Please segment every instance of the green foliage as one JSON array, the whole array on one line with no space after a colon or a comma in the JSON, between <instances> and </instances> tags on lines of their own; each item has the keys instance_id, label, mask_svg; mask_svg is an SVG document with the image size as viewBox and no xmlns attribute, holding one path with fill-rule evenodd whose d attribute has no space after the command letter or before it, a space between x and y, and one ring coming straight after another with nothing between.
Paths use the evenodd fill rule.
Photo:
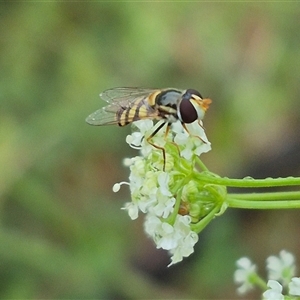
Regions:
<instances>
[{"instance_id":1,"label":"green foliage","mask_svg":"<svg viewBox=\"0 0 300 300\"><path fill-rule=\"evenodd\" d=\"M243 241L242 229L233 228L239 221L236 217L220 219L200 235L201 249L197 250L192 261L167 270L168 259L159 258L160 252L152 249L139 224L132 223L120 208L128 199L129 193L115 195L111 191L112 185L126 177L126 170L122 166L122 159L130 154L130 149L125 144L125 137L130 128L104 127L90 127L84 121L86 116L104 105L97 95L104 89L117 86L163 87L194 88L214 100L204 122L208 137L214 150L203 159L211 170L229 176L233 174L249 175L243 168L248 163L256 160L254 153L279 151L278 140L288 145L286 138L299 125L299 76L300 48L298 3L292 3L105 2L0 2L0 196L1 203L0 252L0 298L124 298L129 299L152 298L233 298L234 288L231 278L235 259L246 254L242 251L264 243L277 249L264 233L254 243ZM256 225L246 234L254 241ZM146 272L161 280L160 284L141 273ZM215 259L211 264L201 258ZM217 225L224 234L220 239ZM285 245L294 245L285 238Z\"/></svg>"}]
</instances>

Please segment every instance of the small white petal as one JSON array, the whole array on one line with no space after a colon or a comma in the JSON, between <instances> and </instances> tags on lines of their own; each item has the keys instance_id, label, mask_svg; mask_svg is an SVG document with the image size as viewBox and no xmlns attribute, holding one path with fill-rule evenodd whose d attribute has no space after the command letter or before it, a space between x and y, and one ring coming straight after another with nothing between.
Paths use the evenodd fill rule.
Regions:
<instances>
[{"instance_id":1,"label":"small white petal","mask_svg":"<svg viewBox=\"0 0 300 300\"><path fill-rule=\"evenodd\" d=\"M124 158L123 161L124 166L128 167L132 165L133 161L134 162L132 158Z\"/></svg>"},{"instance_id":2,"label":"small white petal","mask_svg":"<svg viewBox=\"0 0 300 300\"><path fill-rule=\"evenodd\" d=\"M239 259L236 263L237 266L242 269L247 270L252 272L255 267L255 266L248 257L243 257Z\"/></svg>"},{"instance_id":3,"label":"small white petal","mask_svg":"<svg viewBox=\"0 0 300 300\"><path fill-rule=\"evenodd\" d=\"M263 293L263 295L264 299L269 300L284 300L284 296L282 294L282 285L276 281L274 280L269 280L267 284L267 286L271 289L269 289Z\"/></svg>"},{"instance_id":4,"label":"small white petal","mask_svg":"<svg viewBox=\"0 0 300 300\"><path fill-rule=\"evenodd\" d=\"M274 280L269 280L267 284L268 287L277 292L280 292L281 294L282 290L282 285L278 282Z\"/></svg>"},{"instance_id":5,"label":"small white petal","mask_svg":"<svg viewBox=\"0 0 300 300\"><path fill-rule=\"evenodd\" d=\"M157 216L160 217L167 218L173 211L176 200L174 197L170 198L163 195L161 195L158 193L156 194L158 202L154 204L151 209L148 209Z\"/></svg>"},{"instance_id":6,"label":"small white petal","mask_svg":"<svg viewBox=\"0 0 300 300\"><path fill-rule=\"evenodd\" d=\"M292 295L296 296L300 296L300 277L293 277L291 280L290 284L289 282L289 294Z\"/></svg>"},{"instance_id":7,"label":"small white petal","mask_svg":"<svg viewBox=\"0 0 300 300\"><path fill-rule=\"evenodd\" d=\"M128 143L129 144L131 148L138 149L142 148L141 147L141 145L144 135L139 132L133 132L132 134L127 136L126 139L126 143Z\"/></svg>"},{"instance_id":8,"label":"small white petal","mask_svg":"<svg viewBox=\"0 0 300 300\"><path fill-rule=\"evenodd\" d=\"M151 215L147 215L145 220L144 227L145 231L149 236L154 237L160 227L162 222L161 221L158 217Z\"/></svg>"},{"instance_id":9,"label":"small white petal","mask_svg":"<svg viewBox=\"0 0 300 300\"><path fill-rule=\"evenodd\" d=\"M287 250L283 250L281 251L280 252L280 256L282 261L285 266L292 266L295 262L295 258L293 254L286 251Z\"/></svg>"},{"instance_id":10,"label":"small white petal","mask_svg":"<svg viewBox=\"0 0 300 300\"><path fill-rule=\"evenodd\" d=\"M121 209L127 210L128 212L129 217L133 220L137 219L138 217L138 206L132 202L128 202L130 203L125 203L125 206Z\"/></svg>"},{"instance_id":11,"label":"small white petal","mask_svg":"<svg viewBox=\"0 0 300 300\"><path fill-rule=\"evenodd\" d=\"M161 172L157 178L160 189L160 190L163 195L170 196L172 195L169 189L169 184L170 178L169 174L165 172Z\"/></svg>"},{"instance_id":12,"label":"small white petal","mask_svg":"<svg viewBox=\"0 0 300 300\"><path fill-rule=\"evenodd\" d=\"M133 122L133 126L137 127L140 131L143 134L147 131L153 128L153 121L149 119L144 119L146 120L140 120Z\"/></svg>"}]
</instances>

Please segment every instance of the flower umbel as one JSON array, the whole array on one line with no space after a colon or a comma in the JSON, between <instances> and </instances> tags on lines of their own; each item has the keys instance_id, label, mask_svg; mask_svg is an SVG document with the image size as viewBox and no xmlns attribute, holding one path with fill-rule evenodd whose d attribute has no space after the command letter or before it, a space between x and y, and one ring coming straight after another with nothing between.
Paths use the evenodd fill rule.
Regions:
<instances>
[{"instance_id":1,"label":"flower umbel","mask_svg":"<svg viewBox=\"0 0 300 300\"><path fill-rule=\"evenodd\" d=\"M242 258L237 261L238 268L234 274L234 279L237 284L243 284L236 290L240 294L245 294L256 286L260 287L264 292L262 295L265 300L300 299L295 296L300 296L300 277L292 277L294 274L296 269L294 256L290 253L284 250L279 253L279 257L274 256L267 257L266 264L268 272L267 284L257 273L256 268L247 257Z\"/></svg>"},{"instance_id":2,"label":"flower umbel","mask_svg":"<svg viewBox=\"0 0 300 300\"><path fill-rule=\"evenodd\" d=\"M146 214L144 227L146 232L153 240L158 248L166 249L171 255L171 265L181 261L185 257L189 256L194 250L194 246L198 240L198 234L208 223L207 219L211 220L219 210L221 206L211 192L212 188L198 182L194 175L197 171L197 157L211 149L210 144L205 134L202 124L197 121L191 124L186 124L186 130L180 122L175 122L167 132L166 125L163 130L159 130L151 139L151 143L148 142L148 138L161 123L154 125L151 120L141 120L133 123L135 131L125 139L133 149L139 149L141 155L125 160L125 165L130 168L129 183L132 201L125 204L124 208L128 213L131 219L136 219L140 212ZM117 183L113 189L120 188ZM166 153L164 159L162 148Z\"/></svg>"}]
</instances>

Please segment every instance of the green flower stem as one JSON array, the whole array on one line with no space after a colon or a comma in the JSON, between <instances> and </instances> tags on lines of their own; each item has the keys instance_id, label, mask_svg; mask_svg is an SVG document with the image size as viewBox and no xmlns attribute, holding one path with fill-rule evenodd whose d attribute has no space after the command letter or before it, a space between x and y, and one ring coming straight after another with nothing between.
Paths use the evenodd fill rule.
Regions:
<instances>
[{"instance_id":1,"label":"green flower stem","mask_svg":"<svg viewBox=\"0 0 300 300\"><path fill-rule=\"evenodd\" d=\"M176 217L178 213L179 209L182 196L182 190L181 188L178 192L177 196L176 197L176 201L174 207L174 209L171 215L168 217L167 222L170 224L174 224L176 219Z\"/></svg>"},{"instance_id":2,"label":"green flower stem","mask_svg":"<svg viewBox=\"0 0 300 300\"><path fill-rule=\"evenodd\" d=\"M197 233L199 234L210 222L215 216L218 212L219 212L220 208L219 206L216 206L201 220L197 223L195 224L191 224L191 229Z\"/></svg>"},{"instance_id":3,"label":"green flower stem","mask_svg":"<svg viewBox=\"0 0 300 300\"><path fill-rule=\"evenodd\" d=\"M251 209L285 209L300 208L300 200L275 200L273 201L269 200L265 201L253 200L238 199L230 196L229 194L225 201L227 203L228 207L234 208Z\"/></svg>"},{"instance_id":4,"label":"green flower stem","mask_svg":"<svg viewBox=\"0 0 300 300\"><path fill-rule=\"evenodd\" d=\"M208 169L198 156L195 156L195 160L196 162L203 171L210 171Z\"/></svg>"},{"instance_id":5,"label":"green flower stem","mask_svg":"<svg viewBox=\"0 0 300 300\"><path fill-rule=\"evenodd\" d=\"M225 177L218 177L212 173L208 172L204 172L200 173L195 173L194 175L196 179L203 183L207 183L220 185L224 185L228 187L254 188L265 187L291 186L300 185L300 177L273 178L259 179L248 178L248 177L241 179L232 179Z\"/></svg>"},{"instance_id":6,"label":"green flower stem","mask_svg":"<svg viewBox=\"0 0 300 300\"><path fill-rule=\"evenodd\" d=\"M258 193L245 193L241 194L235 193L229 193L228 196L236 199L247 200L263 201L276 200L300 200L300 191L294 191L290 192L278 192Z\"/></svg>"},{"instance_id":7,"label":"green flower stem","mask_svg":"<svg viewBox=\"0 0 300 300\"><path fill-rule=\"evenodd\" d=\"M300 208L300 191L289 191L287 192L278 192L256 193L246 193L242 194L234 193L230 193L225 196L223 201L226 203L227 207L249 209L285 209ZM216 185L229 187L252 188L259 188L300 185L300 178L298 177L277 178L255 179L251 178L237 179L232 179L225 177L222 178L210 172L205 171L201 173L194 173L192 176L202 184ZM201 165L201 161L197 161L198 165Z\"/></svg>"},{"instance_id":8,"label":"green flower stem","mask_svg":"<svg viewBox=\"0 0 300 300\"><path fill-rule=\"evenodd\" d=\"M251 283L257 286L263 290L264 291L268 288L267 285L267 284L258 274L254 273L255 274L251 275L250 279Z\"/></svg>"}]
</instances>

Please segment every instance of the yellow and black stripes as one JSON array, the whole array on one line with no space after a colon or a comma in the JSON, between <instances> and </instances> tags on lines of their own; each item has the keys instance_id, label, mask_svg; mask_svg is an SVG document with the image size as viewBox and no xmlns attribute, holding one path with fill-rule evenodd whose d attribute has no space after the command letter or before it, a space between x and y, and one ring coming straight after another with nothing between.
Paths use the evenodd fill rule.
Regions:
<instances>
[{"instance_id":1,"label":"yellow and black stripes","mask_svg":"<svg viewBox=\"0 0 300 300\"><path fill-rule=\"evenodd\" d=\"M133 122L139 120L147 118L153 118L158 117L158 116L149 104L148 105L147 97L144 98L135 102L131 104L131 106L125 108L121 108L116 114L117 121L119 126L124 126Z\"/></svg>"}]
</instances>

